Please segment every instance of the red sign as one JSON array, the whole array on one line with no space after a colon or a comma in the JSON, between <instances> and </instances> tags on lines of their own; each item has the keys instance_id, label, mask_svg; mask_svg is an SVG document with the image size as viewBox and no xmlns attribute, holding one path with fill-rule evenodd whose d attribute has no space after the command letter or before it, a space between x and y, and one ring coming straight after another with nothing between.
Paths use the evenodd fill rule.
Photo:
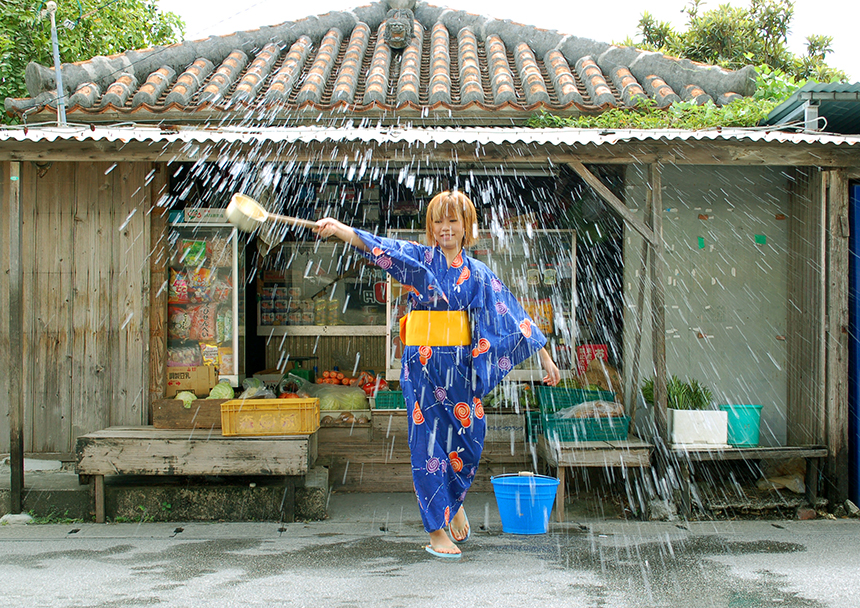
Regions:
<instances>
[{"instance_id":1,"label":"red sign","mask_svg":"<svg viewBox=\"0 0 860 608\"><path fill-rule=\"evenodd\" d=\"M381 304L385 304L386 300L387 292L387 282L380 281L375 283L374 284L374 294L376 303Z\"/></svg>"},{"instance_id":2,"label":"red sign","mask_svg":"<svg viewBox=\"0 0 860 608\"><path fill-rule=\"evenodd\" d=\"M606 363L608 356L608 347L604 344L585 344L577 347L577 369L579 376L585 373L590 362L595 359L600 359Z\"/></svg>"}]
</instances>

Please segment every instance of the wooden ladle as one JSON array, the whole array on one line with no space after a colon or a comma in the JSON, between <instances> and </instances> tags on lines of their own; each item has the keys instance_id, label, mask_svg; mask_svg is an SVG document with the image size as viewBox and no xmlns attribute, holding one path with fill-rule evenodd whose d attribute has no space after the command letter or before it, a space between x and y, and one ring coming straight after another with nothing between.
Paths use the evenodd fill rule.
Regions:
<instances>
[{"instance_id":1,"label":"wooden ladle","mask_svg":"<svg viewBox=\"0 0 860 608\"><path fill-rule=\"evenodd\" d=\"M255 199L243 194L235 193L225 211L225 215L228 222L245 232L253 232L262 228L266 222L274 222L314 230L316 226L316 222L309 220L294 217L275 214L267 212Z\"/></svg>"}]
</instances>

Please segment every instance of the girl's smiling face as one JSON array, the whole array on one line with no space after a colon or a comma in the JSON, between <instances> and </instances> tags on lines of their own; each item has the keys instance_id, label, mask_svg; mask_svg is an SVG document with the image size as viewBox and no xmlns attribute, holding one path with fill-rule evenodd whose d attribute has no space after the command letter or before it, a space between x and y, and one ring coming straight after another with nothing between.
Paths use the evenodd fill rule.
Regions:
<instances>
[{"instance_id":1,"label":"girl's smiling face","mask_svg":"<svg viewBox=\"0 0 860 608\"><path fill-rule=\"evenodd\" d=\"M432 232L437 244L447 253L459 253L463 244L465 232L465 227L462 218L457 214L449 211L449 213L438 219L433 221L432 228Z\"/></svg>"}]
</instances>

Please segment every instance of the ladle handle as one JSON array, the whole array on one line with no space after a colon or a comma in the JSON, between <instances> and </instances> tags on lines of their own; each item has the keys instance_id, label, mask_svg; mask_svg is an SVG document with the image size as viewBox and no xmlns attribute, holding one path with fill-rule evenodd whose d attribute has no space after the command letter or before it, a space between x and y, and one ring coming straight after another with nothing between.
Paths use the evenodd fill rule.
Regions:
<instances>
[{"instance_id":1,"label":"ladle handle","mask_svg":"<svg viewBox=\"0 0 860 608\"><path fill-rule=\"evenodd\" d=\"M309 220L288 216L273 214L268 214L267 219L277 222L293 226L311 229L316 229L316 222Z\"/></svg>"}]
</instances>

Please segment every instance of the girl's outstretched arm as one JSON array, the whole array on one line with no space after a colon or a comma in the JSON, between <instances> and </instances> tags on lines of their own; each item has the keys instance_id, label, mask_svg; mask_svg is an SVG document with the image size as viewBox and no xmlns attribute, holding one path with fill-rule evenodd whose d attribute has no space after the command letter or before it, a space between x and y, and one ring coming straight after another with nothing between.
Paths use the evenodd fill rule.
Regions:
<instances>
[{"instance_id":1,"label":"girl's outstretched arm","mask_svg":"<svg viewBox=\"0 0 860 608\"><path fill-rule=\"evenodd\" d=\"M317 221L314 231L322 238L326 238L330 236L334 236L358 249L362 251L369 251L366 245L351 227L331 217L327 217Z\"/></svg>"},{"instance_id":2,"label":"girl's outstretched arm","mask_svg":"<svg viewBox=\"0 0 860 608\"><path fill-rule=\"evenodd\" d=\"M561 380L559 369L553 361L547 349L544 347L538 352L542 365L548 374L543 379L544 383L550 386L556 386Z\"/></svg>"}]
</instances>

